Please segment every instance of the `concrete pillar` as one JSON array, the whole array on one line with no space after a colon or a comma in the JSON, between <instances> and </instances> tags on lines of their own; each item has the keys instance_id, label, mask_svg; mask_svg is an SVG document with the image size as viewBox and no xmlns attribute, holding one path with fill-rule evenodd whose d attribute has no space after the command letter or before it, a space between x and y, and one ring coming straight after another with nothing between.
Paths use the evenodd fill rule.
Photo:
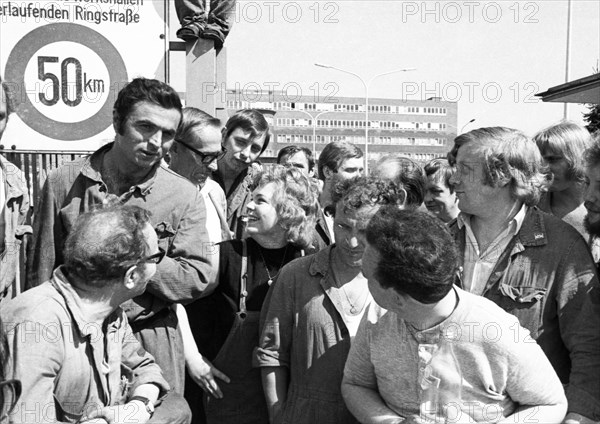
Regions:
<instances>
[{"instance_id":1,"label":"concrete pillar","mask_svg":"<svg viewBox=\"0 0 600 424\"><path fill-rule=\"evenodd\" d=\"M186 43L186 105L195 107L221 119L227 120L225 92L226 86L226 49L215 50L213 41L201 38L199 38L195 43Z\"/></svg>"}]
</instances>

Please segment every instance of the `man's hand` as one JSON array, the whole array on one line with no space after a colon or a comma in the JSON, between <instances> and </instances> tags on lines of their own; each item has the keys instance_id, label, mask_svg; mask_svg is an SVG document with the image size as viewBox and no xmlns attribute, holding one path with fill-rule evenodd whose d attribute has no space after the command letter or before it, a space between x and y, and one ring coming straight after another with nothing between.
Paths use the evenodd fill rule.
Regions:
<instances>
[{"instance_id":1,"label":"man's hand","mask_svg":"<svg viewBox=\"0 0 600 424\"><path fill-rule=\"evenodd\" d=\"M134 401L123 405L105 407L91 411L89 414L81 419L79 423L86 424L142 424L147 423L151 416L146 410L145 405L139 401Z\"/></svg>"},{"instance_id":2,"label":"man's hand","mask_svg":"<svg viewBox=\"0 0 600 424\"><path fill-rule=\"evenodd\" d=\"M580 414L575 413L573 412L569 412L566 416L563 421L563 424L595 424L596 422Z\"/></svg>"},{"instance_id":3,"label":"man's hand","mask_svg":"<svg viewBox=\"0 0 600 424\"><path fill-rule=\"evenodd\" d=\"M230 383L230 379L223 373L214 367L210 362L200 355L196 355L193 360L185 361L190 375L193 379L204 391L218 399L223 398L223 395L216 381L215 377L218 378L226 383Z\"/></svg>"}]
</instances>

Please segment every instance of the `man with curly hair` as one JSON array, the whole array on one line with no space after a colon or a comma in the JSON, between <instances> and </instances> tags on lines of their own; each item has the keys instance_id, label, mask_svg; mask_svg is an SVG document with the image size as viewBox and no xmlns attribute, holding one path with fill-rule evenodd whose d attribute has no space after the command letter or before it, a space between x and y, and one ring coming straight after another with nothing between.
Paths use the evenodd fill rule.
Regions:
<instances>
[{"instance_id":1,"label":"man with curly hair","mask_svg":"<svg viewBox=\"0 0 600 424\"><path fill-rule=\"evenodd\" d=\"M411 424L423 423L471 423L526 422L530 419L543 424L560 423L566 412L566 400L561 383L548 360L538 345L524 339L514 340L514 332L528 333L518 323L517 319L486 299L466 292L453 285L457 277L458 253L445 223L423 212L383 206L370 221L366 231L367 244L363 258L363 272L374 300L362 320L346 361L342 391L347 407L361 423Z\"/></svg>"},{"instance_id":2,"label":"man with curly hair","mask_svg":"<svg viewBox=\"0 0 600 424\"><path fill-rule=\"evenodd\" d=\"M568 418L580 422L600 419L600 365L600 335L598 331L588 337L581 331L581 327L600 328L600 317L586 306L590 302L589 291L599 285L593 260L584 239L575 229L558 218L540 211L536 206L546 181L541 154L534 142L520 131L502 127L477 129L457 137L447 159L458 169L449 181L454 185L461 212L451 227L462 256L462 286L465 290L488 298L516 317L543 349L564 385L569 403ZM514 332L515 340L530 336Z\"/></svg>"},{"instance_id":3,"label":"man with curly hair","mask_svg":"<svg viewBox=\"0 0 600 424\"><path fill-rule=\"evenodd\" d=\"M334 191L335 219L334 224L336 243L313 255L294 261L283 268L279 279L272 287L263 308L264 324L255 357L255 365L261 368L263 385L271 423L320 424L357 423L344 404L340 390L344 364L353 338L363 315L372 298L361 270L363 253L365 248L364 231L370 219L382 205L398 205L405 202L405 192L392 182L377 179L357 178L339 183Z\"/></svg>"}]
</instances>

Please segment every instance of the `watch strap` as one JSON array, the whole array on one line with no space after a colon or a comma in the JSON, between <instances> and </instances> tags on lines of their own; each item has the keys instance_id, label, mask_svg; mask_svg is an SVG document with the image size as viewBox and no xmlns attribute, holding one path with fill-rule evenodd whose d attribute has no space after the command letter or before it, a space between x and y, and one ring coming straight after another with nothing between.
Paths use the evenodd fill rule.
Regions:
<instances>
[{"instance_id":1,"label":"watch strap","mask_svg":"<svg viewBox=\"0 0 600 424\"><path fill-rule=\"evenodd\" d=\"M151 416L153 415L154 411L155 410L154 405L148 398L141 396L134 396L129 399L129 402L134 401L139 401L143 403L145 407L147 413Z\"/></svg>"}]
</instances>

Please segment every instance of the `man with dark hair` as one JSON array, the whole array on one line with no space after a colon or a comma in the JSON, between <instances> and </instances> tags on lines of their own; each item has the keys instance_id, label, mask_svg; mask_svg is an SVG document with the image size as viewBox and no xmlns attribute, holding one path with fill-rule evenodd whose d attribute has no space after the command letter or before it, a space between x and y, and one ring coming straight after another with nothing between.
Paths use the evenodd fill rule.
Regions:
<instances>
[{"instance_id":1,"label":"man with dark hair","mask_svg":"<svg viewBox=\"0 0 600 424\"><path fill-rule=\"evenodd\" d=\"M367 423L508 422L525 422L532 413L540 423L560 423L566 411L566 401L561 383L548 360L537 344L527 342L528 331L518 325L517 319L486 299L465 292L453 286L458 268L458 253L453 245L452 236L441 221L425 212L382 206L371 220L366 230L366 247L363 257L362 269L374 301L364 315L350 349L342 383L342 393L349 409L360 422Z\"/></svg>"},{"instance_id":2,"label":"man with dark hair","mask_svg":"<svg viewBox=\"0 0 600 424\"><path fill-rule=\"evenodd\" d=\"M64 263L55 270L50 280L18 296L2 308L3 333L7 335L10 357L5 365L8 377L20 380L23 394L9 417L11 423L40 422L126 422L189 423L189 411L181 395L167 394L169 387L152 356L143 350L133 335L126 316L119 305L143 293L165 254L158 246L157 236L149 221L148 211L135 206L120 206L81 214L73 225L64 245ZM159 399L164 402L155 410Z\"/></svg>"},{"instance_id":3,"label":"man with dark hair","mask_svg":"<svg viewBox=\"0 0 600 424\"><path fill-rule=\"evenodd\" d=\"M282 269L280 277L269 292L269 301L263 306L264 324L254 362L261 368L264 390L271 421L277 423L312 424L357 423L344 405L340 390L343 367L349 348L363 314L371 300L366 280L361 271L363 253L365 248L364 231L369 220L382 205L397 205L402 195L393 183L375 179L357 178L338 183L334 198L336 243L313 255L294 261Z\"/></svg>"},{"instance_id":4,"label":"man with dark hair","mask_svg":"<svg viewBox=\"0 0 600 424\"><path fill-rule=\"evenodd\" d=\"M100 206L116 203L141 206L152 212L151 223L159 236L159 245L167 252L167 256L149 282L146 292L123 305L136 335L146 350L154 356L174 390L179 394L183 391L184 369L183 346L172 304L189 302L210 291L214 284L216 272L215 259L206 233L206 210L202 196L192 183L161 165L161 160L172 144L181 119L181 103L177 94L171 87L157 80L137 78L120 91L113 113L113 123L116 133L114 142L102 147L89 157L78 159L50 172L43 188L41 200L37 205L29 284L38 286L50 278L53 269L64 262L62 251L64 240L71 230L74 222L81 213Z\"/></svg>"},{"instance_id":5,"label":"man with dark hair","mask_svg":"<svg viewBox=\"0 0 600 424\"><path fill-rule=\"evenodd\" d=\"M278 152L277 161L278 164L295 167L303 171L307 176L312 177L314 173L314 167L315 163L312 152L308 148L291 145L283 148Z\"/></svg>"},{"instance_id":6,"label":"man with dark hair","mask_svg":"<svg viewBox=\"0 0 600 424\"><path fill-rule=\"evenodd\" d=\"M439 218L447 224L457 217L460 211L457 198L453 187L450 183L450 179L454 171L448 162L446 158L437 158L428 162L424 167L424 171L426 175L427 179L424 202L428 211Z\"/></svg>"},{"instance_id":7,"label":"man with dark hair","mask_svg":"<svg viewBox=\"0 0 600 424\"><path fill-rule=\"evenodd\" d=\"M31 228L25 225L29 209L29 199L27 185L23 174L17 166L5 159L4 155L0 155L0 306L4 299L12 298L21 292L23 284L21 273L21 243L23 235L31 232ZM13 109L12 97L8 85L0 79L0 142Z\"/></svg>"},{"instance_id":8,"label":"man with dark hair","mask_svg":"<svg viewBox=\"0 0 600 424\"><path fill-rule=\"evenodd\" d=\"M567 418L577 417L575 421L600 420L600 331L600 315L583 306L590 302L590 291L598 288L598 279L593 260L584 239L574 228L557 217L540 211L536 206L546 181L541 154L535 143L520 131L501 127L478 129L458 136L448 157L451 165L455 165L457 170L450 180L458 197L461 213L450 227L454 234L463 265L462 286L465 290L488 298L519 319L521 325L527 328L547 356L565 387L570 410ZM589 337L581 333L581 326L596 330Z\"/></svg>"},{"instance_id":9,"label":"man with dark hair","mask_svg":"<svg viewBox=\"0 0 600 424\"><path fill-rule=\"evenodd\" d=\"M364 164L363 153L361 149L353 144L345 142L331 142L325 146L318 159L318 178L323 181L323 186L319 198L320 209L317 215L317 219L316 230L319 236L319 247L322 248L334 243L335 239L333 228L333 218L332 207L333 203L332 198L334 187L341 181L350 179L361 176L364 170Z\"/></svg>"},{"instance_id":10,"label":"man with dark hair","mask_svg":"<svg viewBox=\"0 0 600 424\"><path fill-rule=\"evenodd\" d=\"M269 144L271 136L269 125L263 115L256 109L244 109L237 112L229 118L222 131L223 137L223 146L226 150L226 154L218 160L218 169L212 175L213 179L218 183L226 194L227 204L227 221L234 238L240 239L244 237L244 224L246 209L246 205L250 202L251 198L249 187L255 176L262 168L257 161L267 148Z\"/></svg>"}]
</instances>

